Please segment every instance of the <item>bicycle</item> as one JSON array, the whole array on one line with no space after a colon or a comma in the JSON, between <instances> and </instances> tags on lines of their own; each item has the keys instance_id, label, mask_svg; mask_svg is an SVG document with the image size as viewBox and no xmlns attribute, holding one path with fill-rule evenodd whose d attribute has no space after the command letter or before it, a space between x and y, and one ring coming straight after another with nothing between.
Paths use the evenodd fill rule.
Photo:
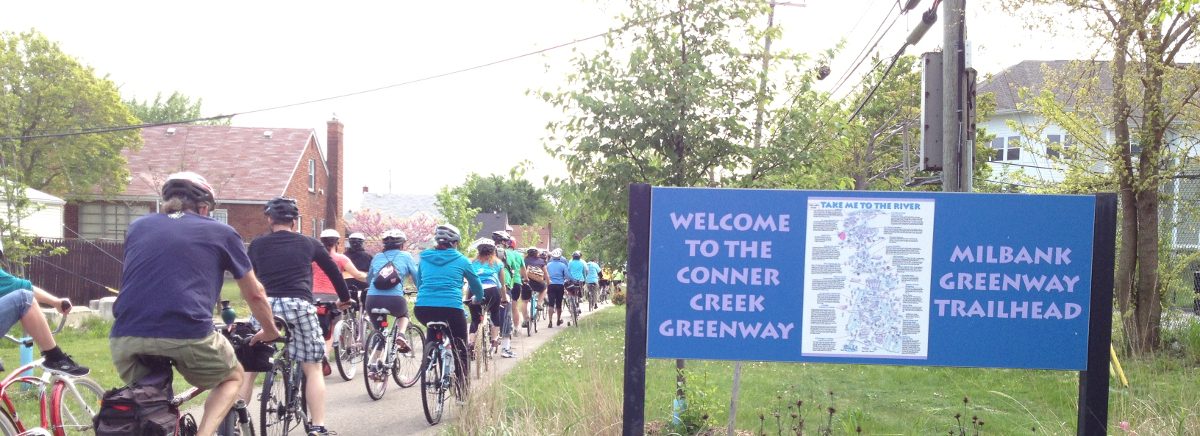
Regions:
<instances>
[{"instance_id":1,"label":"bicycle","mask_svg":"<svg viewBox=\"0 0 1200 436\"><path fill-rule=\"evenodd\" d=\"M86 377L74 377L47 370L43 365L44 359L39 358L19 367L12 371L0 381L0 411L8 415L15 432L6 434L36 434L41 431L56 436L64 436L70 434L93 434L93 418L99 410L100 403L105 391L98 383ZM39 405L40 427L26 427L15 405L10 387L18 383L34 388L29 391L37 395ZM4 339L28 347L33 347L33 339L19 339L6 334ZM58 326L51 333L58 334L65 327L66 316L62 316ZM23 375L31 372L36 368L42 370L41 376Z\"/></svg>"},{"instance_id":2,"label":"bicycle","mask_svg":"<svg viewBox=\"0 0 1200 436\"><path fill-rule=\"evenodd\" d=\"M332 346L333 356L340 377L345 381L349 381L356 377L359 363L364 359L365 353L364 338L366 334L367 319L357 302L352 302L349 308L340 311L341 317L329 328L334 341ZM336 315L339 311L336 307L336 302L317 302L318 316L325 316L328 312Z\"/></svg>"},{"instance_id":3,"label":"bicycle","mask_svg":"<svg viewBox=\"0 0 1200 436\"><path fill-rule=\"evenodd\" d=\"M225 416L216 432L217 436L254 436L254 430L245 401L238 399ZM174 362L170 359L162 356L148 355L142 355L138 357L142 364L150 368L150 373L136 382L142 385L169 386L172 384ZM173 396L169 402L171 409L180 410L181 405L197 397L207 390L196 387L190 387L182 393ZM199 432L193 417L189 414L184 414L179 417L177 424L177 436L195 436ZM248 345L249 336L243 337L232 335L228 337L235 348Z\"/></svg>"},{"instance_id":4,"label":"bicycle","mask_svg":"<svg viewBox=\"0 0 1200 436\"><path fill-rule=\"evenodd\" d=\"M589 312L594 311L598 307L597 298L597 285L593 283L586 284L587 297Z\"/></svg>"},{"instance_id":5,"label":"bicycle","mask_svg":"<svg viewBox=\"0 0 1200 436\"><path fill-rule=\"evenodd\" d=\"M468 377L460 377L456 370L466 357L455 351L466 348L461 338L453 338L454 342L461 348L452 345L452 335L447 323L438 321L427 324L427 337L425 345L425 355L421 366L422 404L427 421L432 425L439 423L445 411L445 402L451 394L460 402L465 401L469 381Z\"/></svg>"},{"instance_id":6,"label":"bicycle","mask_svg":"<svg viewBox=\"0 0 1200 436\"><path fill-rule=\"evenodd\" d=\"M300 363L288 357L287 348L293 345L293 339L290 334L291 325L276 315L275 322L283 334L281 338L283 345L276 353L271 370L267 372L261 388L260 400L260 433L265 436L286 435L299 426L303 433L307 434L309 424L308 420L307 399L305 394L306 380Z\"/></svg>"},{"instance_id":7,"label":"bicycle","mask_svg":"<svg viewBox=\"0 0 1200 436\"><path fill-rule=\"evenodd\" d=\"M537 325L540 320L538 316L541 311L537 310L539 306L538 301L538 294L532 294L529 303L529 314L526 321L526 325L527 337L531 337L533 333L537 333Z\"/></svg>"},{"instance_id":8,"label":"bicycle","mask_svg":"<svg viewBox=\"0 0 1200 436\"><path fill-rule=\"evenodd\" d=\"M479 323L476 330L474 341L468 348L472 360L476 362L475 369L475 378L479 380L482 376L482 372L488 370L492 359L497 352L498 343L492 340L490 333L492 327L492 323L490 313L486 307L480 307L481 314ZM465 300L463 304L475 304L470 300ZM487 306L485 301L481 306Z\"/></svg>"},{"instance_id":9,"label":"bicycle","mask_svg":"<svg viewBox=\"0 0 1200 436\"><path fill-rule=\"evenodd\" d=\"M368 339L365 348L363 364L364 381L368 395L373 400L380 400L386 392L389 375L396 384L403 388L411 387L417 382L420 369L419 353L416 349L413 338L423 338L424 334L420 327L410 322L404 333L400 333L399 329L390 327L387 318L391 313L387 308L373 308L370 312L374 329ZM399 351L397 339L402 336L410 349L404 352Z\"/></svg>"},{"instance_id":10,"label":"bicycle","mask_svg":"<svg viewBox=\"0 0 1200 436\"><path fill-rule=\"evenodd\" d=\"M567 308L570 313L570 320L568 325L578 325L578 317L580 313L580 297L582 289L582 282L572 281L567 284L566 289L566 294L565 299Z\"/></svg>"}]
</instances>

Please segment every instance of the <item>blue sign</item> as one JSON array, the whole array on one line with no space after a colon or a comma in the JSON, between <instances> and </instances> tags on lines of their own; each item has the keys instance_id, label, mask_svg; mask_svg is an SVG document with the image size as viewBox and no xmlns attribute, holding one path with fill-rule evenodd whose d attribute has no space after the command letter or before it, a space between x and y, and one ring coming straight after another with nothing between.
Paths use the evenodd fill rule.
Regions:
<instances>
[{"instance_id":1,"label":"blue sign","mask_svg":"<svg viewBox=\"0 0 1200 436\"><path fill-rule=\"evenodd\" d=\"M651 209L647 357L673 358L1085 370L1091 290L1092 247L1096 200L1093 196L1025 195L908 192L793 191L674 188L652 189Z\"/></svg>"}]
</instances>

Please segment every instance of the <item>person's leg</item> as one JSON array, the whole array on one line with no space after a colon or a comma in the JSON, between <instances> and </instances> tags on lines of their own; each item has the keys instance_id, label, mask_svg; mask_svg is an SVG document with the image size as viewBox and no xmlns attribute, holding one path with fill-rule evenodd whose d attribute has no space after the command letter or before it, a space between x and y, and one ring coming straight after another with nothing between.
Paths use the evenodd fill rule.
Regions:
<instances>
[{"instance_id":1,"label":"person's leg","mask_svg":"<svg viewBox=\"0 0 1200 436\"><path fill-rule=\"evenodd\" d=\"M215 433L216 429L239 397L244 385L253 386L252 382L248 383L231 345L222 335L214 332L205 338L194 340L156 339L157 351L173 360L180 375L191 385L210 390L209 395L204 404L204 412L198 427L198 434L210 435Z\"/></svg>"},{"instance_id":2,"label":"person's leg","mask_svg":"<svg viewBox=\"0 0 1200 436\"><path fill-rule=\"evenodd\" d=\"M243 396L240 391L244 390L243 385L253 387L253 382L244 383L244 374L239 364L237 369L210 391L204 405L203 415L198 427L198 434L205 435L214 434L226 415L238 399Z\"/></svg>"},{"instance_id":3,"label":"person's leg","mask_svg":"<svg viewBox=\"0 0 1200 436\"><path fill-rule=\"evenodd\" d=\"M325 413L325 394L326 388L321 366L318 362L302 362L301 367L306 379L306 387L305 391L309 412L309 417L313 426L319 426L324 427Z\"/></svg>"}]
</instances>

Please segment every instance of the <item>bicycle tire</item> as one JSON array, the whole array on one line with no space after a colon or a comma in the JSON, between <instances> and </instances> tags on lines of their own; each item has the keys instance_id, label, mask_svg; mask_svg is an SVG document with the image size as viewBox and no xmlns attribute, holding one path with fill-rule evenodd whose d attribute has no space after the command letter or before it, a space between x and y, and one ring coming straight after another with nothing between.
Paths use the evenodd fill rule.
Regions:
<instances>
[{"instance_id":1,"label":"bicycle tire","mask_svg":"<svg viewBox=\"0 0 1200 436\"><path fill-rule=\"evenodd\" d=\"M289 383L280 364L276 364L271 371L266 373L260 395L260 433L264 436L279 436L286 435L290 429L292 416L287 409L287 394L290 390L288 385Z\"/></svg>"},{"instance_id":2,"label":"bicycle tire","mask_svg":"<svg viewBox=\"0 0 1200 436\"><path fill-rule=\"evenodd\" d=\"M237 417L233 410L230 410L221 422L216 431L216 436L233 436L237 435Z\"/></svg>"},{"instance_id":3,"label":"bicycle tire","mask_svg":"<svg viewBox=\"0 0 1200 436\"><path fill-rule=\"evenodd\" d=\"M451 379L452 394L461 404L465 403L470 383L470 376L460 378L458 368L462 368L464 365L468 365L465 358L467 357L457 350L466 350L466 343L460 338L454 338L453 342L459 343L459 347L452 346L451 350L456 359L455 366L456 370L450 375ZM469 366L466 366L466 370L460 372L465 376L469 371Z\"/></svg>"},{"instance_id":4,"label":"bicycle tire","mask_svg":"<svg viewBox=\"0 0 1200 436\"><path fill-rule=\"evenodd\" d=\"M15 436L19 434L14 420L6 407L0 407L0 435L7 436Z\"/></svg>"},{"instance_id":5,"label":"bicycle tire","mask_svg":"<svg viewBox=\"0 0 1200 436\"><path fill-rule=\"evenodd\" d=\"M226 415L221 424L217 430L217 436L254 436L255 434L253 423L249 416L249 412L245 406L239 410L235 405ZM244 415L245 421L241 423L242 415Z\"/></svg>"},{"instance_id":6,"label":"bicycle tire","mask_svg":"<svg viewBox=\"0 0 1200 436\"><path fill-rule=\"evenodd\" d=\"M336 326L340 324L340 333L333 348L334 359L340 376L345 382L356 378L359 361L362 357L360 350L361 344L358 340L361 336L358 331L357 312L353 311L335 324L335 331L339 330Z\"/></svg>"},{"instance_id":7,"label":"bicycle tire","mask_svg":"<svg viewBox=\"0 0 1200 436\"><path fill-rule=\"evenodd\" d=\"M96 382L87 378L76 378L71 381L78 396L68 395L66 382L62 380L55 381L52 392L50 425L54 436L63 436L75 434L93 434L93 419L98 412L105 390Z\"/></svg>"},{"instance_id":8,"label":"bicycle tire","mask_svg":"<svg viewBox=\"0 0 1200 436\"><path fill-rule=\"evenodd\" d=\"M423 344L424 333L420 327L410 322L405 331L405 337L410 349L408 353L397 353L392 372L393 378L397 385L403 388L408 388L414 385L419 381L424 349ZM419 338L423 345L418 349L417 342Z\"/></svg>"},{"instance_id":9,"label":"bicycle tire","mask_svg":"<svg viewBox=\"0 0 1200 436\"><path fill-rule=\"evenodd\" d=\"M431 347L426 347L422 365L423 369L421 373L421 396L424 413L428 423L433 426L439 423L443 414L446 389L442 382L443 378L443 366L440 353L441 345L435 345Z\"/></svg>"},{"instance_id":10,"label":"bicycle tire","mask_svg":"<svg viewBox=\"0 0 1200 436\"><path fill-rule=\"evenodd\" d=\"M531 337L536 328L536 323L535 321L537 313L536 309L536 305L532 299L531 300L525 321L526 325L526 329L527 337Z\"/></svg>"},{"instance_id":11,"label":"bicycle tire","mask_svg":"<svg viewBox=\"0 0 1200 436\"><path fill-rule=\"evenodd\" d=\"M576 296L571 296L570 299L570 313L571 317L570 326L578 326L579 302L579 298Z\"/></svg>"},{"instance_id":12,"label":"bicycle tire","mask_svg":"<svg viewBox=\"0 0 1200 436\"><path fill-rule=\"evenodd\" d=\"M373 400L379 400L386 394L388 373L389 368L385 367L387 355L392 349L386 342L383 332L374 331L368 340L363 362L364 383L369 397Z\"/></svg>"}]
</instances>

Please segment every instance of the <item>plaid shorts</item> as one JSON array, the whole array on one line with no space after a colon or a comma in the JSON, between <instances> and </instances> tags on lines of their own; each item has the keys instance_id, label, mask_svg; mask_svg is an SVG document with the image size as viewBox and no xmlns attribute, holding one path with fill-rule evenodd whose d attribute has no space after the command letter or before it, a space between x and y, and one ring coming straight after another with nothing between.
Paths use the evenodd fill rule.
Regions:
<instances>
[{"instance_id":1,"label":"plaid shorts","mask_svg":"<svg viewBox=\"0 0 1200 436\"><path fill-rule=\"evenodd\" d=\"M291 337L290 341L286 346L287 357L295 361L312 363L324 361L325 355L324 342L316 311L316 307L311 303L303 299L286 297L280 298L269 297L268 300L271 306L273 314L282 318L286 321L292 330L288 333ZM251 321L255 328L261 328L256 319L252 317Z\"/></svg>"}]
</instances>

